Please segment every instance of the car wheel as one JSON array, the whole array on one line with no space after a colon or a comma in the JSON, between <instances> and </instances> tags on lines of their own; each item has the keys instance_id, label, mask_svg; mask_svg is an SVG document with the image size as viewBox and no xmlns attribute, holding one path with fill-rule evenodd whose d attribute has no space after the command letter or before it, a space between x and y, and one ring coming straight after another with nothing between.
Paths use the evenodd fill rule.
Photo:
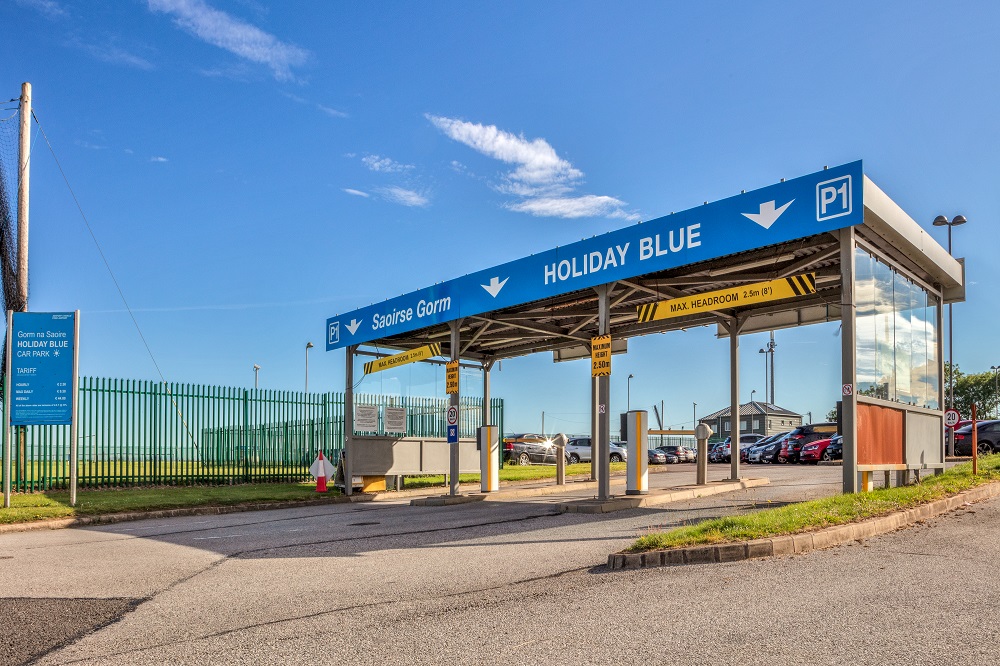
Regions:
<instances>
[{"instance_id":1,"label":"car wheel","mask_svg":"<svg viewBox=\"0 0 1000 666\"><path fill-rule=\"evenodd\" d=\"M526 466L530 464L530 456L526 453L521 453L518 459L518 465L522 466Z\"/></svg>"},{"instance_id":2,"label":"car wheel","mask_svg":"<svg viewBox=\"0 0 1000 666\"><path fill-rule=\"evenodd\" d=\"M828 451L824 450L822 456L822 460L827 461L831 461L832 459Z\"/></svg>"},{"instance_id":3,"label":"car wheel","mask_svg":"<svg viewBox=\"0 0 1000 666\"><path fill-rule=\"evenodd\" d=\"M620 462L623 460L622 459L620 455L616 453L612 453L610 456L610 461L614 463Z\"/></svg>"},{"instance_id":4,"label":"car wheel","mask_svg":"<svg viewBox=\"0 0 1000 666\"><path fill-rule=\"evenodd\" d=\"M990 442L986 441L979 441L977 447L979 455L987 455L993 453L993 446Z\"/></svg>"},{"instance_id":5,"label":"car wheel","mask_svg":"<svg viewBox=\"0 0 1000 666\"><path fill-rule=\"evenodd\" d=\"M570 464L576 464L580 462L580 458L579 457L576 453L572 453L571 455L570 453L569 460Z\"/></svg>"}]
</instances>

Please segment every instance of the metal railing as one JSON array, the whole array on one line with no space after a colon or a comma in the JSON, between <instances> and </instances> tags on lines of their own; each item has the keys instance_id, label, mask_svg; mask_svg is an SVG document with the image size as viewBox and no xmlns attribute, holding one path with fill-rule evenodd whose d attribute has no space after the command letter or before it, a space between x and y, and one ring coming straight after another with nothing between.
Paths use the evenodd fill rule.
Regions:
<instances>
[{"instance_id":1,"label":"metal railing","mask_svg":"<svg viewBox=\"0 0 1000 666\"><path fill-rule=\"evenodd\" d=\"M255 482L289 482L311 480L308 469L319 450L336 462L343 448L344 398L342 393L308 393L117 379L79 378L78 462L80 487L119 487L149 485L225 484ZM69 426L29 426L11 429L12 490L22 492L69 488ZM355 394L355 403L379 405L380 428L384 406L407 408L407 436L445 437L448 399ZM482 417L482 398L461 399L460 436L474 437ZM503 428L503 399L492 399L491 421Z\"/></svg>"}]
</instances>

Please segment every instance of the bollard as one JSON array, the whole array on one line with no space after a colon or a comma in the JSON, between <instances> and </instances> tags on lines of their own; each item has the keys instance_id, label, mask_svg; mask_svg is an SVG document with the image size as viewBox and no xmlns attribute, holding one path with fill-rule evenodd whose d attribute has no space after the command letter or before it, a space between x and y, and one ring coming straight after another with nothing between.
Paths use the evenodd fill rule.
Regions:
<instances>
[{"instance_id":1,"label":"bollard","mask_svg":"<svg viewBox=\"0 0 1000 666\"><path fill-rule=\"evenodd\" d=\"M707 470L708 440L713 433L712 429L706 423L699 423L695 429L695 433L697 441L697 476L696 481L697 485L707 485Z\"/></svg>"},{"instance_id":2,"label":"bollard","mask_svg":"<svg viewBox=\"0 0 1000 666\"><path fill-rule=\"evenodd\" d=\"M644 410L634 410L628 412L626 416L627 460L626 495L639 495L648 493L648 412Z\"/></svg>"},{"instance_id":3,"label":"bollard","mask_svg":"<svg viewBox=\"0 0 1000 666\"><path fill-rule=\"evenodd\" d=\"M556 485L565 485L565 468L566 464L565 449L568 439L565 434L560 434L554 437L552 441L556 449Z\"/></svg>"}]
</instances>

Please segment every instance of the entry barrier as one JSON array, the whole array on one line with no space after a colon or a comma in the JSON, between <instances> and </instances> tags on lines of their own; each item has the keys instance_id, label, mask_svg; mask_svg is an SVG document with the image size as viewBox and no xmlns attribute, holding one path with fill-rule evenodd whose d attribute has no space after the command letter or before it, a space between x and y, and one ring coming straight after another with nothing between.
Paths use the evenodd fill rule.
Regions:
<instances>
[{"instance_id":1,"label":"entry barrier","mask_svg":"<svg viewBox=\"0 0 1000 666\"><path fill-rule=\"evenodd\" d=\"M628 411L626 419L627 452L627 474L626 495L648 494L648 455L647 451L648 429L648 412L644 410Z\"/></svg>"},{"instance_id":2,"label":"entry barrier","mask_svg":"<svg viewBox=\"0 0 1000 666\"><path fill-rule=\"evenodd\" d=\"M478 430L478 442L480 450L481 484L481 493L496 492L499 488L499 428L495 426L480 426Z\"/></svg>"}]
</instances>

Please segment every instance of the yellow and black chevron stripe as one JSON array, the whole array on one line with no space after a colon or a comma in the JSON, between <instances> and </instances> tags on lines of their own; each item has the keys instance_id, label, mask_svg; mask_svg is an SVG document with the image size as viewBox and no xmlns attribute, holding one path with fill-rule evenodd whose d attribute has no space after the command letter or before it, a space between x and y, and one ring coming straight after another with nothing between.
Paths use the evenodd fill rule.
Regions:
<instances>
[{"instance_id":1,"label":"yellow and black chevron stripe","mask_svg":"<svg viewBox=\"0 0 1000 666\"><path fill-rule=\"evenodd\" d=\"M816 288L815 273L807 273L801 275L793 276L784 278L795 294L797 296L812 294L816 292Z\"/></svg>"},{"instance_id":2,"label":"yellow and black chevron stripe","mask_svg":"<svg viewBox=\"0 0 1000 666\"><path fill-rule=\"evenodd\" d=\"M638 313L638 318L640 323L647 323L654 320L659 303L652 303L650 304L646 304L639 306Z\"/></svg>"}]
</instances>

